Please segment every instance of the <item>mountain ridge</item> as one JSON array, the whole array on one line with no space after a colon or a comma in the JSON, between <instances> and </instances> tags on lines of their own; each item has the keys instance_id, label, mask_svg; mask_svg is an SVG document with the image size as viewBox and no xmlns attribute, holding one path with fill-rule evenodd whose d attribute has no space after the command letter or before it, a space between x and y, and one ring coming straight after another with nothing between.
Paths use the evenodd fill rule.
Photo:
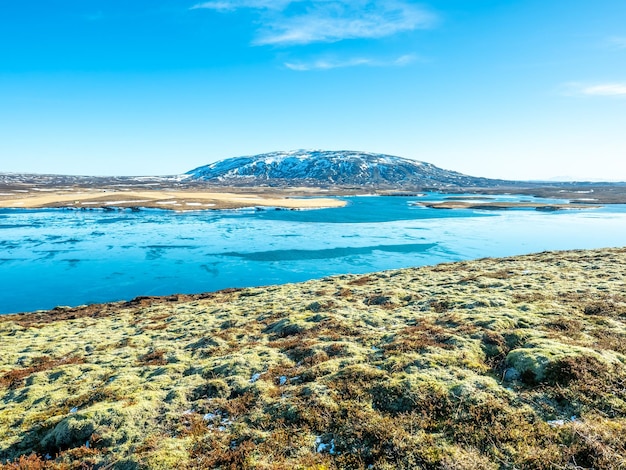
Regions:
<instances>
[{"instance_id":1,"label":"mountain ridge","mask_svg":"<svg viewBox=\"0 0 626 470\"><path fill-rule=\"evenodd\" d=\"M224 184L258 184L277 185L294 183L317 186L338 185L421 187L427 186L437 188L471 186L497 186L514 184L516 182L470 176L457 172L440 168L430 163L384 154L344 150L335 151L321 150L295 150L271 152L263 154L230 158L199 167L185 173L185 180L197 181L218 182Z\"/></svg>"}]
</instances>

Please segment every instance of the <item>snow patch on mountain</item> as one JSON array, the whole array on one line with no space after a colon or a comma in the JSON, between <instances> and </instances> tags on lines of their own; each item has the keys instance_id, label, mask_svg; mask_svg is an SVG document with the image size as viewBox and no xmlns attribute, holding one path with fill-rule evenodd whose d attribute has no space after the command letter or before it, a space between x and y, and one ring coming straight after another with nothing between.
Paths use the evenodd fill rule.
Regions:
<instances>
[{"instance_id":1,"label":"snow patch on mountain","mask_svg":"<svg viewBox=\"0 0 626 470\"><path fill-rule=\"evenodd\" d=\"M284 152L275 152L253 156L231 158L200 167L186 173L188 179L234 184L240 182L262 184L300 184L315 185L428 186L437 187L467 185L478 185L491 181L483 178L475 178L455 172L441 169L429 163L388 155L363 152L345 151L297 150Z\"/></svg>"}]
</instances>

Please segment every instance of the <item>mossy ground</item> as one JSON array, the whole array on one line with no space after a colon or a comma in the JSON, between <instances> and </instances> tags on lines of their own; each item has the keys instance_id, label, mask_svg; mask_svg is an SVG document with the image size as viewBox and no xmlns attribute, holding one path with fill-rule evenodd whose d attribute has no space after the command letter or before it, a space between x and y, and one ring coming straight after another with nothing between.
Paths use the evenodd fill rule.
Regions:
<instances>
[{"instance_id":1,"label":"mossy ground","mask_svg":"<svg viewBox=\"0 0 626 470\"><path fill-rule=\"evenodd\" d=\"M144 468L265 468L269 469L396 468L485 469L626 468L626 248L588 251L556 252L502 259L489 259L357 276L340 276L299 284L225 291L197 296L182 296L0 317L0 469Z\"/></svg>"}]
</instances>

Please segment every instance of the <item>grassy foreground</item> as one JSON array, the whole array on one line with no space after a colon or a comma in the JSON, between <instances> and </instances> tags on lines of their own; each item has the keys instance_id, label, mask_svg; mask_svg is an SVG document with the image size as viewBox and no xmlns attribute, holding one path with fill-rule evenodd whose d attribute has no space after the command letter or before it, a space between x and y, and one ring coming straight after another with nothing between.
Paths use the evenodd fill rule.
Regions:
<instances>
[{"instance_id":1,"label":"grassy foreground","mask_svg":"<svg viewBox=\"0 0 626 470\"><path fill-rule=\"evenodd\" d=\"M261 468L274 469L391 468L489 469L626 468L626 248L587 251L553 252L503 259L488 259L358 276L341 276L298 284L223 291L204 295L136 299L130 302L0 317L0 469L152 469Z\"/></svg>"}]
</instances>

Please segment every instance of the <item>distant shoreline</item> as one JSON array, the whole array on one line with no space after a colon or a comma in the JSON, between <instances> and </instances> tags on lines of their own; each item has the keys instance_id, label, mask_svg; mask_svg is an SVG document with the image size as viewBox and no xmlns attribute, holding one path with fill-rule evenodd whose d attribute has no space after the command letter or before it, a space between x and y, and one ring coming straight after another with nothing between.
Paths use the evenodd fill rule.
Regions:
<instances>
[{"instance_id":1,"label":"distant shoreline","mask_svg":"<svg viewBox=\"0 0 626 470\"><path fill-rule=\"evenodd\" d=\"M285 181L276 185L238 186L221 183L189 182L170 177L76 177L57 175L0 175L0 208L16 208L33 209L46 208L69 209L132 209L150 208L180 211L216 210L249 208L314 209L343 207L347 203L335 197L367 194L386 196L406 196L423 197L429 192L452 194L446 201L434 203L424 200L419 204L438 209L469 209L502 210L517 208L535 209L541 211L569 209L589 209L607 204L626 204L626 186L614 184L592 184L588 183L544 185L506 185L490 187L473 187L451 186L421 187L375 185L328 185L314 186L294 181ZM549 203L530 200L522 202L495 202L490 197L514 194L547 199L559 199L559 203Z\"/></svg>"},{"instance_id":2,"label":"distant shoreline","mask_svg":"<svg viewBox=\"0 0 626 470\"><path fill-rule=\"evenodd\" d=\"M91 177L85 176L6 174L0 173L0 208L105 208L160 208L178 211L234 209L257 207L278 207L287 209L340 207L346 204L333 197L364 195L424 197L429 192L454 195L447 202L470 200L477 203L482 199L505 195L520 195L548 199L558 199L579 209L584 205L626 204L626 184L608 183L568 183L538 184L519 182L489 186L471 186L455 184L412 185L407 183L393 184L357 184L353 185L306 181L300 179L288 180L265 181L255 185L249 181L189 181L174 177Z\"/></svg>"},{"instance_id":3,"label":"distant shoreline","mask_svg":"<svg viewBox=\"0 0 626 470\"><path fill-rule=\"evenodd\" d=\"M180 211L214 210L262 207L273 207L289 209L303 209L334 208L346 206L346 202L338 199L313 197L309 194L287 194L269 190L263 193L241 192L240 193L211 191L170 189L166 190L132 190L84 188L54 189L42 195L41 190L25 192L14 190L12 194L6 192L0 194L0 208L18 208L30 209L49 208L80 209L153 208Z\"/></svg>"}]
</instances>

